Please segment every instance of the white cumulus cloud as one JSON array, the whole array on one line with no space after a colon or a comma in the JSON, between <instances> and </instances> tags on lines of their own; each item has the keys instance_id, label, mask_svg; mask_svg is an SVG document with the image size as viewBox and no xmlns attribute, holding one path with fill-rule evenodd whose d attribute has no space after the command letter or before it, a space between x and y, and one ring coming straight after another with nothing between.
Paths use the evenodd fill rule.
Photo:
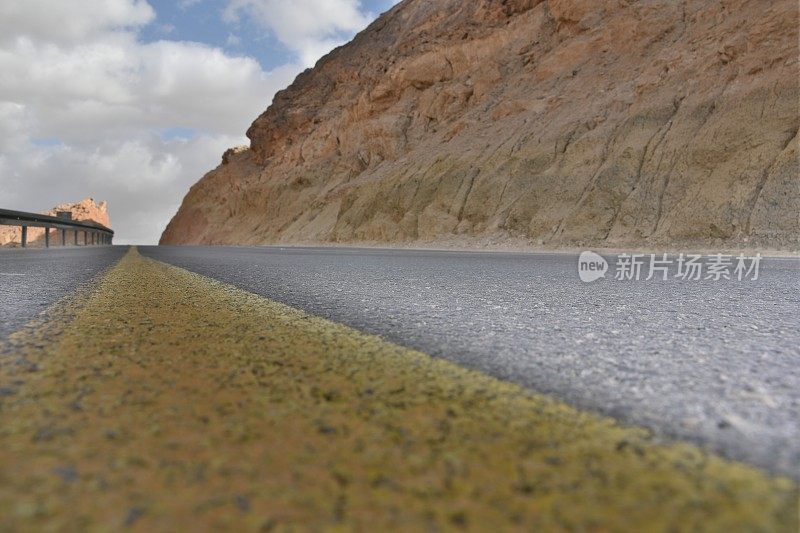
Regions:
<instances>
[{"instance_id":1,"label":"white cumulus cloud","mask_svg":"<svg viewBox=\"0 0 800 533\"><path fill-rule=\"evenodd\" d=\"M89 36L114 30L135 28L151 22L156 17L153 8L144 0L80 0L76 1L58 0L4 0L0 5L0 40L9 40L21 35L36 39L40 38L61 43L83 41Z\"/></svg>"},{"instance_id":2,"label":"white cumulus cloud","mask_svg":"<svg viewBox=\"0 0 800 533\"><path fill-rule=\"evenodd\" d=\"M356 32L366 27L375 16L362 10L358 0L230 0L224 12L225 19L230 22L237 22L242 17L249 17L265 29L273 33L282 44L297 54L304 66L310 67L322 56L335 47L344 43Z\"/></svg>"},{"instance_id":3,"label":"white cumulus cloud","mask_svg":"<svg viewBox=\"0 0 800 533\"><path fill-rule=\"evenodd\" d=\"M119 243L155 243L191 185L218 164L224 149L247 142L244 133L251 122L269 105L275 92L288 85L297 73L369 23L371 16L362 10L357 0L224 0L225 11L216 11L220 24L248 16L296 54L297 60L266 72L253 57L232 55L209 44L170 40L146 42L140 37L145 26L164 27L147 0L0 0L0 207L29 211L44 211L59 203L90 197L109 202L110 215ZM176 0L184 9L202 9L209 4L198 0ZM232 32L230 43L239 42Z\"/></svg>"},{"instance_id":4,"label":"white cumulus cloud","mask_svg":"<svg viewBox=\"0 0 800 533\"><path fill-rule=\"evenodd\" d=\"M289 64L267 73L254 58L229 56L221 49L198 43L173 41L141 42L137 30L154 20L154 11L144 0L83 0L79 2L30 0L4 3L0 7L0 207L42 212L63 201L75 201L88 196L109 201L110 213L120 242L154 243L191 185L219 162L222 152L231 146L248 142L243 133L253 119L268 106L275 92L288 84L301 67Z\"/></svg>"}]
</instances>

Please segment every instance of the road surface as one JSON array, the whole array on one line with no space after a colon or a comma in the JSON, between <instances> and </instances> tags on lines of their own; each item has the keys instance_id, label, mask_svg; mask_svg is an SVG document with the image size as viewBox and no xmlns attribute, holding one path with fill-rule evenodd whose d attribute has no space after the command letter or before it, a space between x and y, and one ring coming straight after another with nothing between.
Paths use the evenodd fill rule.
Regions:
<instances>
[{"instance_id":1,"label":"road surface","mask_svg":"<svg viewBox=\"0 0 800 533\"><path fill-rule=\"evenodd\" d=\"M0 340L20 328L47 308L63 297L72 293L78 288L92 280L109 267L116 263L128 249L124 246L98 246L94 247L35 249L10 249L0 250Z\"/></svg>"},{"instance_id":2,"label":"road surface","mask_svg":"<svg viewBox=\"0 0 800 533\"><path fill-rule=\"evenodd\" d=\"M763 260L758 280L736 281L617 281L607 278L587 285L577 278L577 256L568 254L527 254L345 249L140 247L143 254L352 327L568 401L572 404L654 429L660 435L688 439L728 456L797 478L800 459L800 263L796 258Z\"/></svg>"},{"instance_id":3,"label":"road surface","mask_svg":"<svg viewBox=\"0 0 800 533\"><path fill-rule=\"evenodd\" d=\"M629 427L480 373L161 262L145 259L133 248L83 297L58 306L64 317L55 336L50 322L26 329L14 338L14 350L0 360L0 531L95 530L304 530L511 530L694 531L699 530L798 531L798 484L683 443L665 443L636 427ZM359 254L362 265L371 259Z\"/></svg>"}]
</instances>

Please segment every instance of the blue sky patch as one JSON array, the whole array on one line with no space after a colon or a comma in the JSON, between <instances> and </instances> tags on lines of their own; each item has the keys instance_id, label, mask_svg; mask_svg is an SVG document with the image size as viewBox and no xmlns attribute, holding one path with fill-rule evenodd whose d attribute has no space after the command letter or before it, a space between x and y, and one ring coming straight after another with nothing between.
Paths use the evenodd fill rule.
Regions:
<instances>
[{"instance_id":1,"label":"blue sky patch","mask_svg":"<svg viewBox=\"0 0 800 533\"><path fill-rule=\"evenodd\" d=\"M31 138L30 140L31 144L41 147L54 147L63 145L63 141L58 138Z\"/></svg>"},{"instance_id":2,"label":"blue sky patch","mask_svg":"<svg viewBox=\"0 0 800 533\"><path fill-rule=\"evenodd\" d=\"M173 127L158 131L159 132L161 139L166 142L178 139L185 140L191 140L197 133L195 129L180 127Z\"/></svg>"},{"instance_id":3,"label":"blue sky patch","mask_svg":"<svg viewBox=\"0 0 800 533\"><path fill-rule=\"evenodd\" d=\"M228 0L150 0L150 4L156 12L156 19L142 30L140 37L145 42L152 42L162 40L187 41L198 42L223 49L230 55L250 56L256 59L266 71L297 61L297 55L267 30L244 17L237 22L226 22L223 18L223 13L228 3ZM361 10L376 16L384 12L397 2L395 0L361 0ZM343 41L349 40L350 35L341 35Z\"/></svg>"}]
</instances>

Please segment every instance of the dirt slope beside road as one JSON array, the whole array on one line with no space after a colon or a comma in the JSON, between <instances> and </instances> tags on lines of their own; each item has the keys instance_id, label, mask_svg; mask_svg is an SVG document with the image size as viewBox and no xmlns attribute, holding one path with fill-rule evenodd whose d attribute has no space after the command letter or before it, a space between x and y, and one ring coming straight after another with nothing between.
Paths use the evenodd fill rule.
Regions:
<instances>
[{"instance_id":1,"label":"dirt slope beside road","mask_svg":"<svg viewBox=\"0 0 800 533\"><path fill-rule=\"evenodd\" d=\"M800 246L800 220L798 6L796 0L655 1L516 0L512 1L406 0L378 19L350 43L332 52L280 94L248 131L252 146L228 151L221 165L192 188L160 240L165 244L240 244L333 242L436 243L525 243L547 247L584 246L627 247L740 247L797 250Z\"/></svg>"}]
</instances>

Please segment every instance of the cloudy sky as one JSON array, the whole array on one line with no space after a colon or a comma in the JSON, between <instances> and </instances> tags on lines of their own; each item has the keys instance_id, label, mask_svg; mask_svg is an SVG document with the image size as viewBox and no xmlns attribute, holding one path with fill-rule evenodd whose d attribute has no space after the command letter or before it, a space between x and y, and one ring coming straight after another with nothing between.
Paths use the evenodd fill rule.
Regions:
<instances>
[{"instance_id":1,"label":"cloudy sky","mask_svg":"<svg viewBox=\"0 0 800 533\"><path fill-rule=\"evenodd\" d=\"M28 211L44 211L61 202L91 197L108 201L117 243L155 243L190 186L218 163L225 148L248 143L244 133L251 122L269 105L275 92L289 84L296 75L334 47L345 42L393 4L393 0L0 0L0 207Z\"/></svg>"}]
</instances>

